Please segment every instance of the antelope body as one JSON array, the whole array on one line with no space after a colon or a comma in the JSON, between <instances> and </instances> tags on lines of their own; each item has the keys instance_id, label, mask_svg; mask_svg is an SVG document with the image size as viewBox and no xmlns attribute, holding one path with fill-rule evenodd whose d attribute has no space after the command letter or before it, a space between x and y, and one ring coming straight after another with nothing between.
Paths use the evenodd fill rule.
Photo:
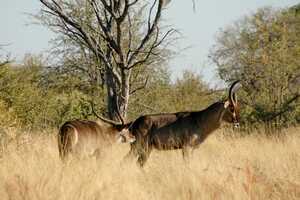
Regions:
<instances>
[{"instance_id":1,"label":"antelope body","mask_svg":"<svg viewBox=\"0 0 300 200\"><path fill-rule=\"evenodd\" d=\"M131 144L131 149L127 157L137 156L139 165L143 166L147 160L153 148L160 150L182 149L183 157L187 152L187 147L197 148L207 137L207 136L220 127L222 121L224 121L238 125L239 115L237 101L235 96L235 92L238 88L238 81L236 81L230 87L228 100L214 103L207 108L201 111L183 112L164 114L145 115L140 117L134 121L128 130L135 136L136 141Z\"/></svg>"},{"instance_id":2,"label":"antelope body","mask_svg":"<svg viewBox=\"0 0 300 200\"><path fill-rule=\"evenodd\" d=\"M101 119L95 121L83 120L77 120L69 121L63 124L60 129L58 135L58 147L60 156L63 160L71 153L77 156L90 156L94 155L97 156L105 146L110 145L117 140L124 142L133 141L134 137L130 133L127 128L128 128L129 124L118 124L101 120Z\"/></svg>"}]
</instances>

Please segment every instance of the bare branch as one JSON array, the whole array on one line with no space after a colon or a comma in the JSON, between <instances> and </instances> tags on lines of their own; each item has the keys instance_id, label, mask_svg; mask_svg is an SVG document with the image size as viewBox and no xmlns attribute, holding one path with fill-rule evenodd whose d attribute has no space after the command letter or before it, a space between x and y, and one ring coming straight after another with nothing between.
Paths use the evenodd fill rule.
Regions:
<instances>
[{"instance_id":1,"label":"bare branch","mask_svg":"<svg viewBox=\"0 0 300 200\"><path fill-rule=\"evenodd\" d=\"M164 0L159 0L158 3L157 10L154 21L153 20L152 25L149 26L149 21L148 24L148 30L141 42L139 46L131 55L128 62L128 65L130 65L137 56L140 50L142 50L146 44L147 44L151 37L155 29L155 27L157 27L159 19L160 19L162 8ZM155 5L157 0L155 0L154 4L152 5Z\"/></svg>"},{"instance_id":2,"label":"bare branch","mask_svg":"<svg viewBox=\"0 0 300 200\"><path fill-rule=\"evenodd\" d=\"M137 3L139 1L137 0L132 1L134 2L129 3L129 7L130 7Z\"/></svg>"},{"instance_id":3,"label":"bare branch","mask_svg":"<svg viewBox=\"0 0 300 200\"><path fill-rule=\"evenodd\" d=\"M100 0L101 2L104 6L105 10L106 10L115 18L117 17L115 16L112 8L113 8L113 7L112 3L111 5L108 5L106 2L106 0ZM95 2L95 0L91 0L94 2Z\"/></svg>"},{"instance_id":4,"label":"bare branch","mask_svg":"<svg viewBox=\"0 0 300 200\"><path fill-rule=\"evenodd\" d=\"M119 102L117 97L116 100L117 101L116 104L118 105L116 110L117 112L118 117L120 120L123 126L125 123L125 121L121 114L119 106Z\"/></svg>"},{"instance_id":5,"label":"bare branch","mask_svg":"<svg viewBox=\"0 0 300 200\"><path fill-rule=\"evenodd\" d=\"M154 40L150 48L146 54L146 56L144 56L144 58L137 61L127 68L129 69L134 68L134 67L142 64L148 61L150 56L151 55L155 55L154 50L156 48L160 46L168 36L175 32L175 30L173 29L171 29L165 33L165 34L158 42L159 30L157 26L157 28L156 35ZM142 52L143 51L138 52L141 54Z\"/></svg>"},{"instance_id":6,"label":"bare branch","mask_svg":"<svg viewBox=\"0 0 300 200\"><path fill-rule=\"evenodd\" d=\"M92 114L97 117L97 118L102 120L108 123L115 124L116 124L118 123L112 120L107 119L97 114L97 113L94 108L94 102L92 101L87 101L89 102L91 106Z\"/></svg>"},{"instance_id":7,"label":"bare branch","mask_svg":"<svg viewBox=\"0 0 300 200\"><path fill-rule=\"evenodd\" d=\"M121 13L120 17L118 17L116 21L117 21L118 24L121 24L124 20L128 14L129 6L130 8L129 0L125 0L124 5L125 3L124 8L122 14Z\"/></svg>"},{"instance_id":8,"label":"bare branch","mask_svg":"<svg viewBox=\"0 0 300 200\"><path fill-rule=\"evenodd\" d=\"M145 107L145 108L155 112L158 112L159 110L150 106L140 102L136 102L134 103L140 106Z\"/></svg>"},{"instance_id":9,"label":"bare branch","mask_svg":"<svg viewBox=\"0 0 300 200\"><path fill-rule=\"evenodd\" d=\"M82 28L81 26L64 14L61 8L55 0L51 0L56 6L51 5L50 3L44 0L40 0L40 2L46 6L48 8L55 13L62 19L65 24L65 25L69 25L76 29L80 33L75 33L84 40L91 49L91 50L95 51L96 49L93 44L90 37L88 35ZM67 29L70 30L70 28Z\"/></svg>"},{"instance_id":10,"label":"bare branch","mask_svg":"<svg viewBox=\"0 0 300 200\"><path fill-rule=\"evenodd\" d=\"M110 27L106 27L109 26L111 26L110 23L105 23L108 25L106 26L105 26L103 22L103 21L99 15L100 12L96 3L95 0L90 1L90 3L92 7L95 15L96 15L97 21L100 26L102 30L105 35L105 38L104 38L113 49L118 53L120 52L120 47L109 33L110 33L109 28L110 30ZM107 5L105 1L106 0L102 0L104 1L106 5L103 6L107 6Z\"/></svg>"},{"instance_id":11,"label":"bare branch","mask_svg":"<svg viewBox=\"0 0 300 200\"><path fill-rule=\"evenodd\" d=\"M132 37L132 26L130 14L128 14L128 45L127 49L128 49L126 56L126 61L128 61L129 54L131 53Z\"/></svg>"},{"instance_id":12,"label":"bare branch","mask_svg":"<svg viewBox=\"0 0 300 200\"><path fill-rule=\"evenodd\" d=\"M150 11L149 12L147 24L148 26L148 30L152 29L151 28L151 18L153 10L156 4L157 0L155 0L151 7L150 6Z\"/></svg>"},{"instance_id":13,"label":"bare branch","mask_svg":"<svg viewBox=\"0 0 300 200\"><path fill-rule=\"evenodd\" d=\"M131 95L137 92L138 91L143 89L146 88L149 78L149 76L147 76L145 81L144 84L139 87L136 88L131 91L130 94Z\"/></svg>"},{"instance_id":14,"label":"bare branch","mask_svg":"<svg viewBox=\"0 0 300 200\"><path fill-rule=\"evenodd\" d=\"M281 109L277 112L272 114L273 115L268 115L264 120L265 122L270 121L271 121L277 117L282 115L287 112L292 110L294 109L290 106L293 102L297 101L300 96L300 94L296 94L295 96L291 98L286 102L283 105Z\"/></svg>"}]
</instances>

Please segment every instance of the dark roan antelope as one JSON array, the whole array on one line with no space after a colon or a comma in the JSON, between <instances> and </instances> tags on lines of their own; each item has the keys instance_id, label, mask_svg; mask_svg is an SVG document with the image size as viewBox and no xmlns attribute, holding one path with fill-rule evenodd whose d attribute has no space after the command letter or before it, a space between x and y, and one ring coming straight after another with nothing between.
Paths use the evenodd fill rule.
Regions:
<instances>
[{"instance_id":1,"label":"dark roan antelope","mask_svg":"<svg viewBox=\"0 0 300 200\"><path fill-rule=\"evenodd\" d=\"M76 120L68 121L61 126L58 135L58 144L59 154L61 159L65 160L70 154L74 155L79 158L90 156L98 156L105 147L117 141L124 143L129 142L129 143L135 141L135 137L128 131L128 127L131 123L123 124L125 123L120 124L116 122L107 119L101 118L103 119L99 119L95 121L85 120Z\"/></svg>"},{"instance_id":2,"label":"dark roan antelope","mask_svg":"<svg viewBox=\"0 0 300 200\"><path fill-rule=\"evenodd\" d=\"M200 111L185 112L181 112L165 114L154 114L141 116L134 121L129 130L135 137L136 141L132 143L130 151L125 158L138 157L138 162L140 166L143 166L147 160L153 148L160 150L182 149L184 158L187 153L187 147L197 148L212 132L220 127L222 121L232 123L236 126L238 126L239 120L239 108L235 93L240 86L239 81L235 81L231 86L229 90L229 95L227 100L214 103L205 109Z\"/></svg>"}]
</instances>

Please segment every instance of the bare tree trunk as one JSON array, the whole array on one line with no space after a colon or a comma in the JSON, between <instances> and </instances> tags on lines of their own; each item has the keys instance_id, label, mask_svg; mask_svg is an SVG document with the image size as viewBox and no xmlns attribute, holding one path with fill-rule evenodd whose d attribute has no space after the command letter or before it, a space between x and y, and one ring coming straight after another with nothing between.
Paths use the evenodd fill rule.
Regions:
<instances>
[{"instance_id":1,"label":"bare tree trunk","mask_svg":"<svg viewBox=\"0 0 300 200\"><path fill-rule=\"evenodd\" d=\"M111 70L107 70L106 75L106 79L107 95L108 93L107 99L107 103L108 117L113 120L120 120L119 116L120 114L123 119L126 119L130 93L130 83L131 69L127 70L126 69L121 71L122 83L120 87L117 82L116 80L115 82L114 75L109 71Z\"/></svg>"},{"instance_id":2,"label":"bare tree trunk","mask_svg":"<svg viewBox=\"0 0 300 200\"><path fill-rule=\"evenodd\" d=\"M127 111L129 102L130 90L130 85L131 69L127 70L122 70L122 88L119 100L119 104L120 112L123 118L126 119L127 117Z\"/></svg>"},{"instance_id":3,"label":"bare tree trunk","mask_svg":"<svg viewBox=\"0 0 300 200\"><path fill-rule=\"evenodd\" d=\"M116 84L113 75L110 70L107 70L106 73L106 80L107 98L107 106L108 116L110 119L118 121L119 120L118 115L118 114L117 91Z\"/></svg>"}]
</instances>

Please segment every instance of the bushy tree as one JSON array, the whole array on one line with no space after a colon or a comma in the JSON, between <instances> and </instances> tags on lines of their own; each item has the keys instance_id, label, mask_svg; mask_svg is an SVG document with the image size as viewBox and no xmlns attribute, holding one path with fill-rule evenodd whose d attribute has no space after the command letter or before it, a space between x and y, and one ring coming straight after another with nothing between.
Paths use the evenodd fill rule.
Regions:
<instances>
[{"instance_id":1,"label":"bushy tree","mask_svg":"<svg viewBox=\"0 0 300 200\"><path fill-rule=\"evenodd\" d=\"M253 125L257 122L264 122L268 127L275 128L286 126L290 124L297 123L299 106L299 92L300 62L299 58L300 54L300 17L289 10L277 10L270 8L264 8L259 10L254 14L236 22L222 30L219 34L216 41L216 45L212 48L210 56L218 68L218 73L222 79L229 82L237 79L241 79L243 84L243 88L241 100L244 104L244 118L248 123Z\"/></svg>"},{"instance_id":2,"label":"bushy tree","mask_svg":"<svg viewBox=\"0 0 300 200\"><path fill-rule=\"evenodd\" d=\"M196 74L191 71L184 71L182 77L177 79L174 84L173 89L173 95L171 99L175 108L175 110L199 110L205 108L210 102L211 104L212 96L208 93L209 89L208 85L205 83L200 75Z\"/></svg>"},{"instance_id":3,"label":"bushy tree","mask_svg":"<svg viewBox=\"0 0 300 200\"><path fill-rule=\"evenodd\" d=\"M90 96L85 91L89 86L74 76L64 79L60 76L47 69L40 56L26 56L22 64L16 64L12 63L1 68L0 71L0 88L1 86L0 99L1 117L7 119L3 121L2 126L15 125L30 128L35 128L56 127L67 120L78 118L88 118L92 115L89 102Z\"/></svg>"},{"instance_id":4,"label":"bushy tree","mask_svg":"<svg viewBox=\"0 0 300 200\"><path fill-rule=\"evenodd\" d=\"M185 71L182 77L177 78L173 83L170 78L170 74L167 69L161 69L155 72L158 75L149 80L149 85L143 90L139 91L135 97L131 100L132 107L129 111L131 118L137 117L142 114L176 112L183 111L200 110L208 106L214 99L214 92L211 93L209 87L204 82L201 77L201 76L189 71Z\"/></svg>"}]
</instances>

